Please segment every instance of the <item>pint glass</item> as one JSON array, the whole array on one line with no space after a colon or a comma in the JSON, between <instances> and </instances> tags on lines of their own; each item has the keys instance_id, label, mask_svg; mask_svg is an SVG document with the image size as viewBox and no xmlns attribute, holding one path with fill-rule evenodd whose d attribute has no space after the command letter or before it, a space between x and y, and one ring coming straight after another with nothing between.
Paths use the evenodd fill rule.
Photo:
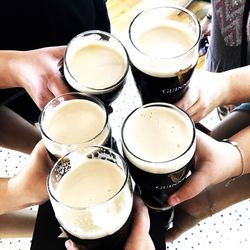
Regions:
<instances>
[{"instance_id":1,"label":"pint glass","mask_svg":"<svg viewBox=\"0 0 250 250\"><path fill-rule=\"evenodd\" d=\"M133 191L129 172L125 162L120 155L108 148L104 147L88 147L75 150L61 158L53 167L48 177L47 186L50 199L56 218L71 240L76 243L80 250L88 250L109 249L122 250L131 228L132 217Z\"/></svg>"},{"instance_id":2,"label":"pint glass","mask_svg":"<svg viewBox=\"0 0 250 250\"><path fill-rule=\"evenodd\" d=\"M170 207L167 203L167 197L181 186L190 172L194 162L193 162L196 145L195 127L190 117L183 111L174 105L165 103L150 103L142 106L131 112L125 120L122 127L122 145L124 156L129 166L130 172L141 193L142 198L148 207L160 211L168 210Z\"/></svg>"},{"instance_id":3,"label":"pint glass","mask_svg":"<svg viewBox=\"0 0 250 250\"><path fill-rule=\"evenodd\" d=\"M178 7L165 6L167 7L158 7L142 11L132 21L129 28L129 42L128 51L131 63L132 73L143 104L154 102L163 102L174 103L182 97L188 88L189 82L198 59L198 47L201 34L201 30L199 22L195 16L188 10Z\"/></svg>"},{"instance_id":4,"label":"pint glass","mask_svg":"<svg viewBox=\"0 0 250 250\"><path fill-rule=\"evenodd\" d=\"M104 105L99 99L89 95L77 92L70 92L56 97L48 103L42 111L39 120L40 129L44 143L51 156L57 159L69 152L79 147L96 145L99 146L105 145L106 146L112 147L113 142L110 125L108 119L108 114Z\"/></svg>"},{"instance_id":5,"label":"pint glass","mask_svg":"<svg viewBox=\"0 0 250 250\"><path fill-rule=\"evenodd\" d=\"M82 33L73 38L67 46L64 58L64 64L63 68L65 79L69 86L74 90L93 95L99 98L107 105L111 104L118 96L122 89L125 83L129 65L127 51L121 42L114 36L106 32L95 30L91 30Z\"/></svg>"}]
</instances>

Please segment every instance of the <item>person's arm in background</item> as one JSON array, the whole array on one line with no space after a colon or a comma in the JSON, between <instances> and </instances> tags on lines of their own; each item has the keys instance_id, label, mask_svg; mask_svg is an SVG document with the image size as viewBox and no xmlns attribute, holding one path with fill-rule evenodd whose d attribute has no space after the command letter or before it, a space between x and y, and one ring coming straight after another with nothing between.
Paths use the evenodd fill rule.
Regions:
<instances>
[{"instance_id":1,"label":"person's arm in background","mask_svg":"<svg viewBox=\"0 0 250 250\"><path fill-rule=\"evenodd\" d=\"M53 98L58 95L69 91L69 89L63 82L60 75L58 62L64 57L65 46L59 46L57 47L50 47L27 51L0 51L0 89L6 88L21 87L25 89L40 109L41 109Z\"/></svg>"},{"instance_id":2,"label":"person's arm in background","mask_svg":"<svg viewBox=\"0 0 250 250\"><path fill-rule=\"evenodd\" d=\"M26 164L19 174L13 177L9 178L0 178L0 214L2 214L42 203L48 199L46 184L46 180L49 172L53 164L42 141L40 141L36 146L32 152Z\"/></svg>"},{"instance_id":3,"label":"person's arm in background","mask_svg":"<svg viewBox=\"0 0 250 250\"><path fill-rule=\"evenodd\" d=\"M202 192L197 196L192 199L182 203L175 207L175 214L173 223L173 227L166 233L166 241L169 242L176 240L179 236L196 225L201 221L237 203L250 198L250 174L246 174L238 178L227 187L227 181L214 185L210 186Z\"/></svg>"},{"instance_id":4,"label":"person's arm in background","mask_svg":"<svg viewBox=\"0 0 250 250\"><path fill-rule=\"evenodd\" d=\"M231 104L236 104L246 102L250 100L250 66L246 66L219 73L214 73L203 70L196 69L191 79L190 85L188 90L182 99L175 104L185 110L192 118L195 122L199 121L207 115L215 108L219 106Z\"/></svg>"},{"instance_id":5,"label":"person's arm in background","mask_svg":"<svg viewBox=\"0 0 250 250\"><path fill-rule=\"evenodd\" d=\"M242 174L242 167L244 167L244 174L250 173L250 149L249 145L250 137L250 125L230 138L238 144L243 156L244 165L242 165L241 155L239 153L236 147L227 143L218 141L197 130L197 144L195 156L195 166L194 170L182 187L179 189L169 197L167 202L172 206L174 206L182 202L194 197L204 190L207 187L227 180L232 177L238 176Z\"/></svg>"},{"instance_id":6,"label":"person's arm in background","mask_svg":"<svg viewBox=\"0 0 250 250\"><path fill-rule=\"evenodd\" d=\"M0 106L0 132L1 130L0 139L0 146L13 150L19 151L23 153L30 154L34 147L38 142L41 138L40 131L33 125L28 122L17 114L11 110L4 106Z\"/></svg>"}]
</instances>

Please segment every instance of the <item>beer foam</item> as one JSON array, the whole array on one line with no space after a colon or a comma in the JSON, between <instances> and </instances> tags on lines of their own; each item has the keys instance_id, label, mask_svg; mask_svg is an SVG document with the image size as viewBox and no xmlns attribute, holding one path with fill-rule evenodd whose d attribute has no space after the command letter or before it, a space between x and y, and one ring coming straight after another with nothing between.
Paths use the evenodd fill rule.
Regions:
<instances>
[{"instance_id":1,"label":"beer foam","mask_svg":"<svg viewBox=\"0 0 250 250\"><path fill-rule=\"evenodd\" d=\"M183 115L181 112L162 106L150 106L152 107L140 108L138 109L129 116L124 125L123 130L123 149L126 156L134 165L148 172L157 173L167 173L175 171L181 168L190 161L194 153L195 148L194 133L194 129L192 121L187 115Z\"/></svg>"},{"instance_id":2,"label":"beer foam","mask_svg":"<svg viewBox=\"0 0 250 250\"><path fill-rule=\"evenodd\" d=\"M131 43L128 50L129 52L130 58L135 67L147 74L158 77L170 77L175 76L180 71L185 70L196 65L198 58L198 46L194 46L197 42L197 37L189 31L185 25L175 21L165 20L164 22L160 23L147 24L143 29L136 28L131 35L133 38L133 44L138 48L134 48Z\"/></svg>"},{"instance_id":3,"label":"beer foam","mask_svg":"<svg viewBox=\"0 0 250 250\"><path fill-rule=\"evenodd\" d=\"M44 133L48 136L47 137L43 136L45 144L47 148L52 154L57 155L62 155L68 152L66 147L66 152L62 152L66 146L82 144L89 144L93 143L96 145L103 145L108 137L110 132L110 128L106 124L107 116L104 110L97 104L91 101L80 99L72 99L60 103L59 105L47 112L42 125ZM49 138L56 143L50 142Z\"/></svg>"},{"instance_id":4,"label":"beer foam","mask_svg":"<svg viewBox=\"0 0 250 250\"><path fill-rule=\"evenodd\" d=\"M98 159L92 159L79 162L64 175L60 181L56 190L56 199L64 205L59 207L57 202L52 203L58 219L66 230L75 236L84 239L94 239L103 237L114 233L120 229L125 223L129 216L132 208L132 195L127 185L122 189L123 186L126 181L126 176L124 172L112 162Z\"/></svg>"},{"instance_id":5,"label":"beer foam","mask_svg":"<svg viewBox=\"0 0 250 250\"><path fill-rule=\"evenodd\" d=\"M122 79L126 72L128 63L126 57L120 53L117 49L113 48L110 44L104 41L99 40L99 41L86 42L79 45L75 45L71 44L67 52L66 63L67 70L65 70L65 76L69 83L72 87L79 91L86 91L86 88L89 88L97 90L103 89L111 87L116 84ZM71 49L71 46L75 46L76 47Z\"/></svg>"}]
</instances>

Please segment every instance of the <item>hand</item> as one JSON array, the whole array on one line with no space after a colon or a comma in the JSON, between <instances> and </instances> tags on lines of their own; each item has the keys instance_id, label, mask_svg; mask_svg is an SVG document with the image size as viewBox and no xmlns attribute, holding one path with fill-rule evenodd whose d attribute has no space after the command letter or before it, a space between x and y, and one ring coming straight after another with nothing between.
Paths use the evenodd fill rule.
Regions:
<instances>
[{"instance_id":1,"label":"hand","mask_svg":"<svg viewBox=\"0 0 250 250\"><path fill-rule=\"evenodd\" d=\"M202 220L210 216L211 214L211 205L205 190L197 196L192 199L182 203L175 207L175 214L173 222L173 227L169 229L166 233L166 237L165 238L166 242L171 242L175 240L182 234L195 226Z\"/></svg>"},{"instance_id":2,"label":"hand","mask_svg":"<svg viewBox=\"0 0 250 250\"><path fill-rule=\"evenodd\" d=\"M231 177L240 175L241 169L241 159L238 150L233 146L227 143L217 141L205 134L197 130L197 145L195 155L195 168L193 172L184 184L184 185L168 198L168 204L174 206L184 201L192 198L197 195L207 187L210 185L219 183Z\"/></svg>"},{"instance_id":3,"label":"hand","mask_svg":"<svg viewBox=\"0 0 250 250\"><path fill-rule=\"evenodd\" d=\"M10 180L10 185L20 192L20 196L26 201L22 203L28 203L24 206L35 205L40 204L48 199L48 195L47 191L46 184L47 177L51 168L52 168L53 164L43 143L41 139L41 141L37 143L30 156L25 167L23 168L21 172Z\"/></svg>"},{"instance_id":4,"label":"hand","mask_svg":"<svg viewBox=\"0 0 250 250\"><path fill-rule=\"evenodd\" d=\"M150 225L150 221L147 207L146 207L141 199L137 196L135 196L134 201L134 220L132 230L124 248L126 250L154 250L155 248L152 240L149 234Z\"/></svg>"},{"instance_id":5,"label":"hand","mask_svg":"<svg viewBox=\"0 0 250 250\"><path fill-rule=\"evenodd\" d=\"M150 222L148 211L142 200L137 195L134 199L134 220L132 230L124 248L126 250L154 250L155 248L152 240L151 239L149 234ZM67 240L65 243L67 250L79 250L76 246L71 240Z\"/></svg>"},{"instance_id":6,"label":"hand","mask_svg":"<svg viewBox=\"0 0 250 250\"><path fill-rule=\"evenodd\" d=\"M69 92L69 88L64 84L60 76L59 68L58 63L64 57L65 46L61 46L57 47L50 47L34 50L28 51L24 51L16 52L13 60L12 61L11 68L14 72L12 73L18 78L14 80L22 87L25 88L27 92L32 98L39 108L41 109L52 99L56 96L64 93Z\"/></svg>"},{"instance_id":7,"label":"hand","mask_svg":"<svg viewBox=\"0 0 250 250\"><path fill-rule=\"evenodd\" d=\"M195 70L190 82L189 88L185 95L175 104L187 112L195 122L198 122L207 115L215 108L219 106L223 103L226 92L224 90L224 86L226 83L224 79L222 74L218 73L213 73L203 70Z\"/></svg>"}]
</instances>

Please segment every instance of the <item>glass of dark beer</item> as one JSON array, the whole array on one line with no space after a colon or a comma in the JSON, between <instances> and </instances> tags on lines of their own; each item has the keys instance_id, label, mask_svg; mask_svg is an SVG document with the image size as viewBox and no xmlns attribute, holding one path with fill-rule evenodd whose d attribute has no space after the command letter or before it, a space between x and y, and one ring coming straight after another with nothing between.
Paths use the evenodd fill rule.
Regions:
<instances>
[{"instance_id":1,"label":"glass of dark beer","mask_svg":"<svg viewBox=\"0 0 250 250\"><path fill-rule=\"evenodd\" d=\"M99 146L105 145L106 146L113 147L113 143L114 141L111 134L111 129L108 118L108 114L104 105L98 98L79 92L71 92L56 97L48 103L42 111L39 118L40 131L45 145L52 158L58 159L67 153L79 147L96 145Z\"/></svg>"},{"instance_id":2,"label":"glass of dark beer","mask_svg":"<svg viewBox=\"0 0 250 250\"><path fill-rule=\"evenodd\" d=\"M132 20L129 29L129 42L128 51L131 63L131 68L133 76L143 104L154 102L163 102L174 103L182 97L188 88L189 82L198 60L199 53L199 42L201 34L201 30L199 22L194 14L184 8L178 7L164 6L166 7L158 7L142 11Z\"/></svg>"},{"instance_id":3,"label":"glass of dark beer","mask_svg":"<svg viewBox=\"0 0 250 250\"><path fill-rule=\"evenodd\" d=\"M140 107L131 112L125 120L122 127L122 147L125 158L129 166L130 172L140 191L141 196L147 206L155 210L162 211L170 209L170 207L167 203L167 197L180 187L184 182L194 164L194 156L196 145L196 138L195 127L190 117L181 109L171 104L158 102L147 104Z\"/></svg>"},{"instance_id":4,"label":"glass of dark beer","mask_svg":"<svg viewBox=\"0 0 250 250\"><path fill-rule=\"evenodd\" d=\"M64 73L64 77L69 86L74 90L96 96L103 101L105 105L109 105L117 98L125 83L129 65L127 52L121 41L109 33L97 30L91 30L79 34L71 40L66 49L63 68Z\"/></svg>"},{"instance_id":5,"label":"glass of dark beer","mask_svg":"<svg viewBox=\"0 0 250 250\"><path fill-rule=\"evenodd\" d=\"M131 180L127 166L123 158L114 151L106 147L91 146L93 147L79 148L66 155L57 161L51 171L48 177L47 186L50 199L56 217L65 232L74 243L81 249L88 250L111 249L122 250L131 228L132 218L133 190Z\"/></svg>"}]
</instances>

